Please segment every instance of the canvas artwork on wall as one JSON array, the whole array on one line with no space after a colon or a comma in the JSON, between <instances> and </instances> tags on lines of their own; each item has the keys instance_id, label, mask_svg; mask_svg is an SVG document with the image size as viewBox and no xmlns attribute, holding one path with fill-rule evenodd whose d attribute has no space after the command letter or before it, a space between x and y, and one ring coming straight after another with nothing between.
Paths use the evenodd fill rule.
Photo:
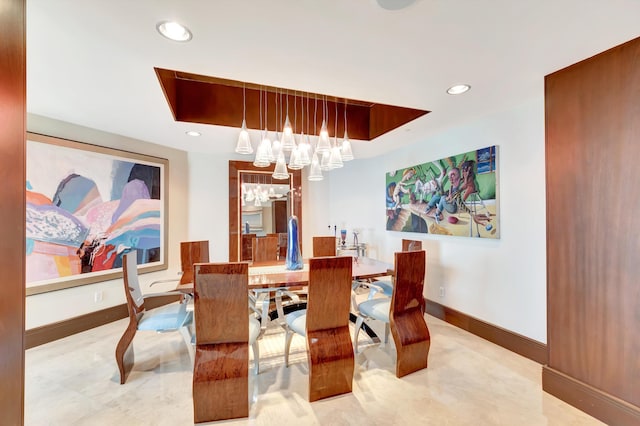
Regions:
<instances>
[{"instance_id":1,"label":"canvas artwork on wall","mask_svg":"<svg viewBox=\"0 0 640 426\"><path fill-rule=\"evenodd\" d=\"M130 249L137 249L140 273L166 268L165 242L166 226L166 179L168 160L29 133L27 138L26 201L26 279L27 295L66 288L121 277L122 254Z\"/></svg>"},{"instance_id":2,"label":"canvas artwork on wall","mask_svg":"<svg viewBox=\"0 0 640 426\"><path fill-rule=\"evenodd\" d=\"M458 236L499 239L499 219L497 189L497 146L492 146L386 173L386 229L394 231L413 232Z\"/></svg>"}]
</instances>

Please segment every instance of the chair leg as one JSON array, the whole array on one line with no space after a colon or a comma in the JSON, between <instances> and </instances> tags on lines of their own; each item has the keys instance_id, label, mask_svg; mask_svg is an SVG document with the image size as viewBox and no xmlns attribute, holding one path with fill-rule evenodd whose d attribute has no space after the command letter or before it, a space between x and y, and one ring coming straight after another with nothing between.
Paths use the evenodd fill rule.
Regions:
<instances>
[{"instance_id":1,"label":"chair leg","mask_svg":"<svg viewBox=\"0 0 640 426\"><path fill-rule=\"evenodd\" d=\"M254 357L255 371L255 375L259 374L259 344L257 340L252 343L252 349Z\"/></svg>"},{"instance_id":2,"label":"chair leg","mask_svg":"<svg viewBox=\"0 0 640 426\"><path fill-rule=\"evenodd\" d=\"M388 341L390 329L390 323L386 322L388 323L385 323L384 338L384 343L385 345L388 344Z\"/></svg>"},{"instance_id":3,"label":"chair leg","mask_svg":"<svg viewBox=\"0 0 640 426\"><path fill-rule=\"evenodd\" d=\"M268 325L269 317L270 295L270 292L261 292L258 299L261 306L261 329L264 333Z\"/></svg>"},{"instance_id":4,"label":"chair leg","mask_svg":"<svg viewBox=\"0 0 640 426\"><path fill-rule=\"evenodd\" d=\"M358 338L360 330L364 321L364 319L362 316L358 315L355 325L354 336L353 342L354 348L354 353L357 354L358 352Z\"/></svg>"},{"instance_id":5,"label":"chair leg","mask_svg":"<svg viewBox=\"0 0 640 426\"><path fill-rule=\"evenodd\" d=\"M194 364L195 354L195 350L194 346L192 342L193 340L193 336L191 331L190 326L180 327L179 331L182 336L188 351L192 367Z\"/></svg>"},{"instance_id":6,"label":"chair leg","mask_svg":"<svg viewBox=\"0 0 640 426\"><path fill-rule=\"evenodd\" d=\"M130 321L128 326L117 344L115 355L120 375L120 384L124 384L131 370L134 363L134 353L133 349L130 345L137 331L137 325L134 321Z\"/></svg>"},{"instance_id":7,"label":"chair leg","mask_svg":"<svg viewBox=\"0 0 640 426\"><path fill-rule=\"evenodd\" d=\"M285 341L285 354L284 352L285 360L285 366L288 367L289 365L289 354L291 343L292 338L294 333L290 330L288 329L286 330Z\"/></svg>"}]
</instances>

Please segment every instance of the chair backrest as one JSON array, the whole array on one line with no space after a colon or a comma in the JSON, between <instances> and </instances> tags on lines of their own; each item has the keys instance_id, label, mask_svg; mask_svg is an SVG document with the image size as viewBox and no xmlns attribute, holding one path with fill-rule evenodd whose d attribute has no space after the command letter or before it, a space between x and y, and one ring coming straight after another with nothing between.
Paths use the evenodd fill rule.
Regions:
<instances>
[{"instance_id":1,"label":"chair backrest","mask_svg":"<svg viewBox=\"0 0 640 426\"><path fill-rule=\"evenodd\" d=\"M306 325L308 333L314 331L343 327L348 327L351 297L352 272L352 258L348 256L341 257L323 257L310 259L307 313Z\"/></svg>"},{"instance_id":2,"label":"chair backrest","mask_svg":"<svg viewBox=\"0 0 640 426\"><path fill-rule=\"evenodd\" d=\"M123 255L123 278L128 310L130 318L135 318L137 314L142 313L145 309L144 304L144 300L139 283L137 269L137 250L131 250Z\"/></svg>"},{"instance_id":3,"label":"chair backrest","mask_svg":"<svg viewBox=\"0 0 640 426\"><path fill-rule=\"evenodd\" d=\"M313 236L313 257L336 256L336 238L331 236Z\"/></svg>"},{"instance_id":4,"label":"chair backrest","mask_svg":"<svg viewBox=\"0 0 640 426\"><path fill-rule=\"evenodd\" d=\"M193 283L193 272L195 263L209 263L209 240L204 240L202 241L194 241L182 242L180 243L181 263L182 275L180 280L180 284Z\"/></svg>"},{"instance_id":5,"label":"chair backrest","mask_svg":"<svg viewBox=\"0 0 640 426\"><path fill-rule=\"evenodd\" d=\"M249 336L248 291L248 263L240 263L198 264L194 266L195 273L194 314L196 330L196 345L207 344L248 342Z\"/></svg>"},{"instance_id":6,"label":"chair backrest","mask_svg":"<svg viewBox=\"0 0 640 426\"><path fill-rule=\"evenodd\" d=\"M417 240L413 240L403 239L402 242L402 251L418 251L422 250L422 241Z\"/></svg>"},{"instance_id":7,"label":"chair backrest","mask_svg":"<svg viewBox=\"0 0 640 426\"><path fill-rule=\"evenodd\" d=\"M424 297L423 293L426 263L426 251L408 251L404 252L395 252L394 280L394 285L390 311L392 316L401 314L412 309L421 309L424 304Z\"/></svg>"},{"instance_id":8,"label":"chair backrest","mask_svg":"<svg viewBox=\"0 0 640 426\"><path fill-rule=\"evenodd\" d=\"M261 237L253 239L252 254L252 258L253 262L260 262L275 261L277 260L278 246L278 237Z\"/></svg>"},{"instance_id":9,"label":"chair backrest","mask_svg":"<svg viewBox=\"0 0 640 426\"><path fill-rule=\"evenodd\" d=\"M250 234L243 234L241 242L241 254L240 261L248 261L252 259L252 247L253 243L252 242L257 236L257 234L254 233Z\"/></svg>"},{"instance_id":10,"label":"chair backrest","mask_svg":"<svg viewBox=\"0 0 640 426\"><path fill-rule=\"evenodd\" d=\"M282 259L286 258L287 247L288 243L287 239L288 235L287 233L278 233L279 243L279 255L280 259Z\"/></svg>"}]
</instances>

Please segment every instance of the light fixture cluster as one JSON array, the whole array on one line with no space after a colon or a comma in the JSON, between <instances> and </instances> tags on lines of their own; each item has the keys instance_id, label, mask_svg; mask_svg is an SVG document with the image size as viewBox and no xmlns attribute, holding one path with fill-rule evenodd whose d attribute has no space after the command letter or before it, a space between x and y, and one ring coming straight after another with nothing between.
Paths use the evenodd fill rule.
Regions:
<instances>
[{"instance_id":1,"label":"light fixture cluster","mask_svg":"<svg viewBox=\"0 0 640 426\"><path fill-rule=\"evenodd\" d=\"M282 102L283 93L275 92L275 106L276 124L282 120L282 110L286 104L284 122L280 133L277 125L273 132L273 137L269 138L269 131L266 124L267 120L267 95L265 91L264 101L262 88L260 94L260 126L262 130L263 108L264 104L265 125L255 152L254 167L268 167L275 162L275 167L272 177L279 180L286 179L290 176L288 170L300 170L306 166L310 167L308 178L311 182L323 180L323 173L334 169L343 167L343 162L353 160L353 155L347 131L347 105L345 101L344 112L345 131L342 143L338 143L337 134L338 108L335 102L335 130L333 144L329 135L327 124L329 114L326 96L322 99L323 118L321 128L315 144L312 144L309 129L309 96L306 97L306 111L305 107L305 98L301 96L301 128L299 132L292 125L289 116L289 93L286 94L286 102ZM250 154L254 152L246 125L246 90L243 85L243 120L235 152L242 154ZM297 111L298 101L294 105L294 125L298 123ZM315 97L314 127L319 98ZM304 130L305 124L305 111L306 113L306 135Z\"/></svg>"},{"instance_id":2,"label":"light fixture cluster","mask_svg":"<svg viewBox=\"0 0 640 426\"><path fill-rule=\"evenodd\" d=\"M259 207L270 200L273 200L283 198L285 194L278 193L275 191L272 182L270 185L265 183L264 186L259 183L255 184L243 182L241 186L241 206L245 206L249 203L253 203L254 207ZM268 187L269 189L264 189L264 187Z\"/></svg>"}]
</instances>

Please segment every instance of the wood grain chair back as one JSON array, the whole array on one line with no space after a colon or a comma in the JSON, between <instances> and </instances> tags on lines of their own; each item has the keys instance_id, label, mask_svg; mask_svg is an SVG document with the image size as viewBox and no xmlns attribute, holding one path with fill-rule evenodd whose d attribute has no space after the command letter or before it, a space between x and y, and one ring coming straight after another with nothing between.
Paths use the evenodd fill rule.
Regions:
<instances>
[{"instance_id":1,"label":"wood grain chair back","mask_svg":"<svg viewBox=\"0 0 640 426\"><path fill-rule=\"evenodd\" d=\"M180 284L194 283L193 278L194 263L209 263L209 240L204 240L202 241L188 241L180 243L181 265L182 275L180 280Z\"/></svg>"},{"instance_id":2,"label":"wood grain chair back","mask_svg":"<svg viewBox=\"0 0 640 426\"><path fill-rule=\"evenodd\" d=\"M323 257L310 259L309 286L306 321L306 335L308 351L309 373L309 400L313 401L332 396L351 392L354 369L354 356L352 343L349 331L350 301L352 274L352 257Z\"/></svg>"},{"instance_id":3,"label":"wood grain chair back","mask_svg":"<svg viewBox=\"0 0 640 426\"><path fill-rule=\"evenodd\" d=\"M286 257L287 248L288 242L288 237L287 233L278 233L279 243L279 255L280 259L285 259Z\"/></svg>"},{"instance_id":4,"label":"wood grain chair back","mask_svg":"<svg viewBox=\"0 0 640 426\"><path fill-rule=\"evenodd\" d=\"M395 341L397 354L396 375L400 377L426 367L430 341L430 334L424 318L424 297L423 292L426 267L426 251L407 251L395 253L395 260L394 285L390 309L390 327Z\"/></svg>"},{"instance_id":5,"label":"wood grain chair back","mask_svg":"<svg viewBox=\"0 0 640 426\"><path fill-rule=\"evenodd\" d=\"M252 254L252 258L253 262L264 262L275 261L277 260L278 246L278 237L261 237L253 239Z\"/></svg>"},{"instance_id":6,"label":"wood grain chair back","mask_svg":"<svg viewBox=\"0 0 640 426\"><path fill-rule=\"evenodd\" d=\"M353 259L347 255L342 257L317 258L310 259L307 313L307 332L342 327L348 327L351 297L352 267Z\"/></svg>"},{"instance_id":7,"label":"wood grain chair back","mask_svg":"<svg viewBox=\"0 0 640 426\"><path fill-rule=\"evenodd\" d=\"M248 342L248 263L240 262L241 263L196 264L194 268L196 272L194 308L196 318L196 344L208 344L238 342Z\"/></svg>"},{"instance_id":8,"label":"wood grain chair back","mask_svg":"<svg viewBox=\"0 0 640 426\"><path fill-rule=\"evenodd\" d=\"M257 236L257 234L254 233L250 234L243 234L241 241L241 254L240 261L248 261L252 260L252 251L253 241Z\"/></svg>"},{"instance_id":9,"label":"wood grain chair back","mask_svg":"<svg viewBox=\"0 0 640 426\"><path fill-rule=\"evenodd\" d=\"M414 240L402 239L402 251L418 251L422 250L422 241L416 240Z\"/></svg>"},{"instance_id":10,"label":"wood grain chair back","mask_svg":"<svg viewBox=\"0 0 640 426\"><path fill-rule=\"evenodd\" d=\"M194 422L197 423L248 416L249 411L248 394L249 332L248 297L248 263L236 263L213 264L195 264L195 302L196 346L193 377Z\"/></svg>"},{"instance_id":11,"label":"wood grain chair back","mask_svg":"<svg viewBox=\"0 0 640 426\"><path fill-rule=\"evenodd\" d=\"M313 236L313 257L336 256L336 238L331 236Z\"/></svg>"}]
</instances>

